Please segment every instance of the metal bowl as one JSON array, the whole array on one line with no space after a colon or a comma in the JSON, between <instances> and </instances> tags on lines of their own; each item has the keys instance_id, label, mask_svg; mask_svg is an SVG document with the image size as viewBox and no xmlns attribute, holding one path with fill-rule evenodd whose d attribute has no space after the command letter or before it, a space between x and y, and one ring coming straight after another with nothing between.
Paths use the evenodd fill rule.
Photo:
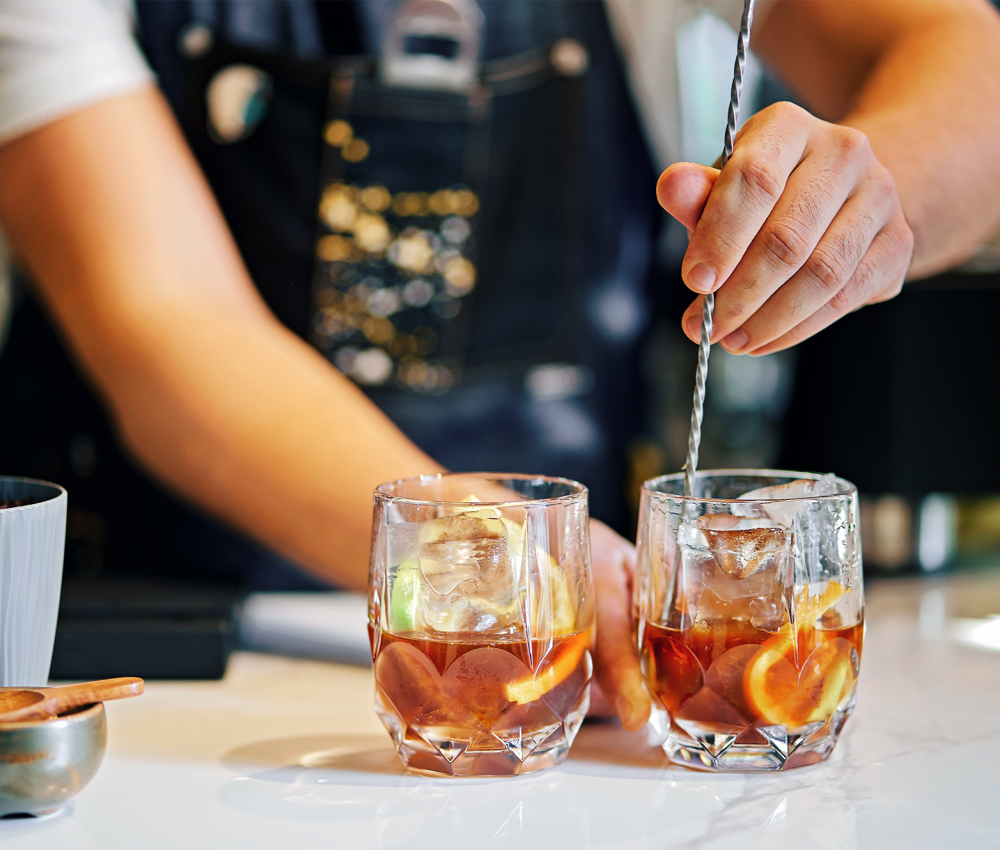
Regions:
<instances>
[{"instance_id":1,"label":"metal bowl","mask_svg":"<svg viewBox=\"0 0 1000 850\"><path fill-rule=\"evenodd\" d=\"M28 722L0 723L0 817L17 814L42 815L54 812L86 786L96 773L102 761L106 745L106 717L102 702L70 711L54 720Z\"/></svg>"}]
</instances>

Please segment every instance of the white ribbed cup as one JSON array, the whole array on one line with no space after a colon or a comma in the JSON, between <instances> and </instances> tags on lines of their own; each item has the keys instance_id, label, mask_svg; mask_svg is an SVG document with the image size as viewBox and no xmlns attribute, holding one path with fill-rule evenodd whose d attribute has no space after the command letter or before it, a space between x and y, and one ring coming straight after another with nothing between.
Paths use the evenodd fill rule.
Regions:
<instances>
[{"instance_id":1,"label":"white ribbed cup","mask_svg":"<svg viewBox=\"0 0 1000 850\"><path fill-rule=\"evenodd\" d=\"M31 479L0 476L0 504L13 500L41 500L32 504L0 509L0 686L39 686L47 683L53 648L60 594L67 511L67 491L60 486Z\"/></svg>"}]
</instances>

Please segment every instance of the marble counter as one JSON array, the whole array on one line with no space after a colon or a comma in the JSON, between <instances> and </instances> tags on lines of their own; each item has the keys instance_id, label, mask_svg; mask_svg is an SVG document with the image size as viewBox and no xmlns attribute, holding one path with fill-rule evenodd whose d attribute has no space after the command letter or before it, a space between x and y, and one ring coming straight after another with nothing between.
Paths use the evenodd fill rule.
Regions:
<instances>
[{"instance_id":1,"label":"marble counter","mask_svg":"<svg viewBox=\"0 0 1000 850\"><path fill-rule=\"evenodd\" d=\"M12 848L142 848L157 849L330 847L345 848L467 848L485 844L502 848L768 848L1000 848L1000 807L997 796L1000 756L1000 618L1000 570L921 580L883 582L869 586L868 623L857 708L830 762L778 775L709 775L666 765L641 734L629 735L611 723L585 725L567 763L560 768L513 780L433 780L405 775L371 706L373 686L370 669L251 653L234 655L226 680L219 683L150 683L144 698L108 705L110 737L107 759L92 784L60 812L45 819L0 822L0 840Z\"/></svg>"}]
</instances>

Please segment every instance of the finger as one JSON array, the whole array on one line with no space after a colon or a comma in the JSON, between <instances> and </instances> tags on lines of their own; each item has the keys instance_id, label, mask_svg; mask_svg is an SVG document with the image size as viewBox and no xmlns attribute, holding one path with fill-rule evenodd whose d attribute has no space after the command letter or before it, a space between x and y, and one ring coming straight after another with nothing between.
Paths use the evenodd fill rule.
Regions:
<instances>
[{"instance_id":1,"label":"finger","mask_svg":"<svg viewBox=\"0 0 1000 850\"><path fill-rule=\"evenodd\" d=\"M596 623L595 674L602 690L610 700L624 728L636 732L646 724L650 712L650 701L643 684L631 626L631 601L627 592L629 571L633 568L635 554L634 549L605 526L593 521L591 525L596 609Z\"/></svg>"},{"instance_id":2,"label":"finger","mask_svg":"<svg viewBox=\"0 0 1000 850\"><path fill-rule=\"evenodd\" d=\"M688 230L693 231L696 227L719 173L718 169L711 168L693 163L675 163L661 174L656 187L657 199L662 207Z\"/></svg>"},{"instance_id":3,"label":"finger","mask_svg":"<svg viewBox=\"0 0 1000 850\"><path fill-rule=\"evenodd\" d=\"M717 179L689 243L682 266L682 279L695 292L713 292L728 279L783 193L788 177L802 160L808 139L808 113L790 104L776 104L750 120L737 137L733 155Z\"/></svg>"},{"instance_id":4,"label":"finger","mask_svg":"<svg viewBox=\"0 0 1000 850\"><path fill-rule=\"evenodd\" d=\"M810 260L825 234L862 177L862 167L868 165L867 141L861 133L846 128L842 131L823 132L821 149L814 151L807 145L806 157L792 173L786 183L785 190L733 273L716 295L713 342L723 339L738 329L752 316ZM889 220L890 207L885 203L876 225L865 244L865 249L877 231ZM723 346L731 351L736 339ZM839 282L842 287L847 281L845 277Z\"/></svg>"},{"instance_id":5,"label":"finger","mask_svg":"<svg viewBox=\"0 0 1000 850\"><path fill-rule=\"evenodd\" d=\"M587 717L605 718L618 716L612 703L604 694L599 684L596 680L591 682L590 699L590 703L587 713Z\"/></svg>"},{"instance_id":6,"label":"finger","mask_svg":"<svg viewBox=\"0 0 1000 850\"><path fill-rule=\"evenodd\" d=\"M721 345L731 353L737 354L756 349L779 338L828 303L849 282L881 229L889 222L895 203L891 185L887 190L867 186L847 200L801 268L743 323L721 340Z\"/></svg>"},{"instance_id":7,"label":"finger","mask_svg":"<svg viewBox=\"0 0 1000 850\"><path fill-rule=\"evenodd\" d=\"M900 292L912 257L913 235L904 222L894 222L879 233L848 283L823 306L782 336L749 352L756 356L772 353L796 345L851 312L863 306L892 298Z\"/></svg>"},{"instance_id":8,"label":"finger","mask_svg":"<svg viewBox=\"0 0 1000 850\"><path fill-rule=\"evenodd\" d=\"M705 296L698 296L687 309L682 318L682 328L686 336L693 342L697 344L700 343L701 335L701 328Z\"/></svg>"}]
</instances>

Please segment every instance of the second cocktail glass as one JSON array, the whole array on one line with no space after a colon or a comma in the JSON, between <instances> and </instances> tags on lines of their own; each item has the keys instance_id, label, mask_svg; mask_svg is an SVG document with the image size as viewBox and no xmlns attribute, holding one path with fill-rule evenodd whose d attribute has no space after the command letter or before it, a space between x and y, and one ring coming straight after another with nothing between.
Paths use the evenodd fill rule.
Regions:
<instances>
[{"instance_id":1,"label":"second cocktail glass","mask_svg":"<svg viewBox=\"0 0 1000 850\"><path fill-rule=\"evenodd\" d=\"M767 771L814 763L828 757L854 704L863 633L863 598L857 493L853 484L833 476L753 470L698 473L694 498L684 498L684 475L665 476L645 482L642 491L634 601L637 640L644 677L654 703L651 725L668 756L675 762L699 769Z\"/></svg>"},{"instance_id":2,"label":"second cocktail glass","mask_svg":"<svg viewBox=\"0 0 1000 850\"><path fill-rule=\"evenodd\" d=\"M558 764L564 759L588 708L592 665L590 651L594 618L586 487L565 479L520 475L449 474L406 479L381 485L376 491L369 592L369 627L376 678L376 711L388 729L403 763L412 771L436 775L515 775Z\"/></svg>"}]
</instances>

